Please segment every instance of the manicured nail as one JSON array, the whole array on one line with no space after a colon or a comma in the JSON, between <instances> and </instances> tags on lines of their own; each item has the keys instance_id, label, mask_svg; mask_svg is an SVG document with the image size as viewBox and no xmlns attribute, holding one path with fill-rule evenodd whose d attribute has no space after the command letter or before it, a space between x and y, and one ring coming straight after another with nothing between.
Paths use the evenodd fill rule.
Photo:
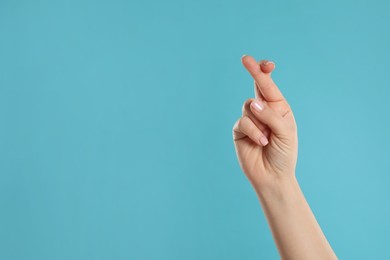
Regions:
<instances>
[{"instance_id":1,"label":"manicured nail","mask_svg":"<svg viewBox=\"0 0 390 260\"><path fill-rule=\"evenodd\" d=\"M264 136L261 136L260 139L261 144L264 146L265 146L269 143L268 139Z\"/></svg>"},{"instance_id":2,"label":"manicured nail","mask_svg":"<svg viewBox=\"0 0 390 260\"><path fill-rule=\"evenodd\" d=\"M256 100L252 102L251 105L253 108L259 112L263 111L264 107L264 105L260 100Z\"/></svg>"},{"instance_id":3,"label":"manicured nail","mask_svg":"<svg viewBox=\"0 0 390 260\"><path fill-rule=\"evenodd\" d=\"M265 61L262 63L265 67L266 66L270 64L273 64L275 67L275 63L271 61Z\"/></svg>"}]
</instances>

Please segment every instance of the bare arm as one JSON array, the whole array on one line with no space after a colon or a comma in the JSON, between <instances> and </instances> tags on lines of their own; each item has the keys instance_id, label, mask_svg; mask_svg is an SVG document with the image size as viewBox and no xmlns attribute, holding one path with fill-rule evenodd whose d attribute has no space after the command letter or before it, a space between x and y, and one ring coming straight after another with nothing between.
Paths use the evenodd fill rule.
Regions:
<instances>
[{"instance_id":1,"label":"bare arm","mask_svg":"<svg viewBox=\"0 0 390 260\"><path fill-rule=\"evenodd\" d=\"M337 258L316 220L302 192L296 179L294 178L277 184L277 187L271 187L258 192L258 196L270 227L276 244L282 259L337 259Z\"/></svg>"},{"instance_id":2,"label":"bare arm","mask_svg":"<svg viewBox=\"0 0 390 260\"><path fill-rule=\"evenodd\" d=\"M249 56L243 56L242 63L254 79L255 98L248 99L243 106L242 117L238 119L233 127L233 137L237 155L241 168L248 178L256 192L268 222L281 257L285 259L338 259L328 242L314 216L302 192L295 176L295 172L298 150L297 127L293 113L288 103L271 78L271 73L275 67L274 63L263 61L259 63Z\"/></svg>"}]
</instances>

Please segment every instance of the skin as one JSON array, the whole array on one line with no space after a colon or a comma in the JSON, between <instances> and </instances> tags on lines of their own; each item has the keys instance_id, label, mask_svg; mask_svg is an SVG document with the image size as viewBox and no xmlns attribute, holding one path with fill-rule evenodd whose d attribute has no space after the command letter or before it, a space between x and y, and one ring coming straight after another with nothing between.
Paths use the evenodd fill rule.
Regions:
<instances>
[{"instance_id":1,"label":"skin","mask_svg":"<svg viewBox=\"0 0 390 260\"><path fill-rule=\"evenodd\" d=\"M233 127L233 138L238 160L242 169L256 192L269 225L276 245L282 259L338 259L335 254L315 218L307 202L296 178L295 172L298 153L298 138L296 121L290 106L272 79L271 74L275 67L274 63L266 60L256 61L252 56L244 55L241 62L254 80L255 98L250 98L244 102L242 109L242 116L235 123ZM258 109L258 103L262 109Z\"/></svg>"}]
</instances>

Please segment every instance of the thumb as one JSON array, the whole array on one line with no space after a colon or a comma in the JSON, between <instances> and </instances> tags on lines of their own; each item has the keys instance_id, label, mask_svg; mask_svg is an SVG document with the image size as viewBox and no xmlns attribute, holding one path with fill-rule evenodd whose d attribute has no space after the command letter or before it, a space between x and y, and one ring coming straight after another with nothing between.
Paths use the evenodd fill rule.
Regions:
<instances>
[{"instance_id":1,"label":"thumb","mask_svg":"<svg viewBox=\"0 0 390 260\"><path fill-rule=\"evenodd\" d=\"M286 121L282 116L267 105L266 102L256 99L250 99L246 102L250 102L250 108L256 118L257 119L261 122L267 125L271 129L273 133L279 136L288 136L289 134L289 130L288 125Z\"/></svg>"}]
</instances>

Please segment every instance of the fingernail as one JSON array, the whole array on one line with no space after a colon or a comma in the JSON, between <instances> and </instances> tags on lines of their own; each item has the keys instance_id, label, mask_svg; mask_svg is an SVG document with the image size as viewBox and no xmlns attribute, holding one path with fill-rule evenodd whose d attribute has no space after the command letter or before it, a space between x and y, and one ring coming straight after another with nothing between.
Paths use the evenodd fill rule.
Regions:
<instances>
[{"instance_id":1,"label":"fingernail","mask_svg":"<svg viewBox=\"0 0 390 260\"><path fill-rule=\"evenodd\" d=\"M268 139L264 136L261 136L260 139L261 144L264 146L265 146L269 143Z\"/></svg>"},{"instance_id":2,"label":"fingernail","mask_svg":"<svg viewBox=\"0 0 390 260\"><path fill-rule=\"evenodd\" d=\"M276 65L275 64L275 63L271 61L265 61L262 63L265 67L266 66L270 64Z\"/></svg>"},{"instance_id":3,"label":"fingernail","mask_svg":"<svg viewBox=\"0 0 390 260\"><path fill-rule=\"evenodd\" d=\"M263 111L264 107L264 105L260 100L256 100L252 102L251 105L253 108L259 112Z\"/></svg>"},{"instance_id":4,"label":"fingernail","mask_svg":"<svg viewBox=\"0 0 390 260\"><path fill-rule=\"evenodd\" d=\"M246 56L248 55L245 54L243 55L242 55L241 59L242 59Z\"/></svg>"}]
</instances>

